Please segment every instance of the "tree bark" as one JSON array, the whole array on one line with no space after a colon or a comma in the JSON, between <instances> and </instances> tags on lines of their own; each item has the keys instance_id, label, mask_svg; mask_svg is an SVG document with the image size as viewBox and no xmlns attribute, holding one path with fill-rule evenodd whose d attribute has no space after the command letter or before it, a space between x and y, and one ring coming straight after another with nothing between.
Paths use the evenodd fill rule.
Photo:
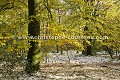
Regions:
<instances>
[{"instance_id":1,"label":"tree bark","mask_svg":"<svg viewBox=\"0 0 120 80\"><path fill-rule=\"evenodd\" d=\"M108 47L106 47L107 50L111 58L114 59L113 55L114 53L112 49Z\"/></svg>"},{"instance_id":2,"label":"tree bark","mask_svg":"<svg viewBox=\"0 0 120 80\"><path fill-rule=\"evenodd\" d=\"M34 40L31 40L30 38L29 42L31 46L29 49L27 58L28 62L26 66L26 71L29 73L36 71L40 70L39 69L39 62L38 57L40 54L39 55L39 50L40 46L39 48L39 42L38 42ZM35 37L40 35L40 26L39 22L35 19L35 0L28 0L28 7L29 21L30 21L28 25L28 35L31 36ZM37 55L37 59L36 57Z\"/></svg>"},{"instance_id":3,"label":"tree bark","mask_svg":"<svg viewBox=\"0 0 120 80\"><path fill-rule=\"evenodd\" d=\"M93 56L92 46L88 44L85 44L85 50L82 51L82 54L87 55L85 56L89 55Z\"/></svg>"},{"instance_id":4,"label":"tree bark","mask_svg":"<svg viewBox=\"0 0 120 80\"><path fill-rule=\"evenodd\" d=\"M91 55L92 56L93 55L92 50L92 46L88 45L86 49L86 55Z\"/></svg>"}]
</instances>

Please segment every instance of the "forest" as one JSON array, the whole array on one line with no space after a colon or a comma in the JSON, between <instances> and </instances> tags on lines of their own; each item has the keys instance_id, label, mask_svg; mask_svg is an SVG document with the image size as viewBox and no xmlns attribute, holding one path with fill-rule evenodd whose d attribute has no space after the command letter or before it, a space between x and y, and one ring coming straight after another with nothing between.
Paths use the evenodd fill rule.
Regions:
<instances>
[{"instance_id":1,"label":"forest","mask_svg":"<svg viewBox=\"0 0 120 80\"><path fill-rule=\"evenodd\" d=\"M0 0L0 80L120 80L120 0Z\"/></svg>"}]
</instances>

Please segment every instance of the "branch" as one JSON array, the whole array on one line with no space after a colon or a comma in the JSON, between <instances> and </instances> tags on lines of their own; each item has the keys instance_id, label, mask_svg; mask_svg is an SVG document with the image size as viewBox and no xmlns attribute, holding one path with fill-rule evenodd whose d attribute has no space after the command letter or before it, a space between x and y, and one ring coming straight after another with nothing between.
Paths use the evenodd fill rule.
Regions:
<instances>
[{"instance_id":1,"label":"branch","mask_svg":"<svg viewBox=\"0 0 120 80\"><path fill-rule=\"evenodd\" d=\"M2 5L0 9L0 11L10 9L14 8L14 3L8 3L3 5ZM13 5L11 7L7 7L7 6L11 5Z\"/></svg>"},{"instance_id":2,"label":"branch","mask_svg":"<svg viewBox=\"0 0 120 80\"><path fill-rule=\"evenodd\" d=\"M52 14L50 8L48 8L48 0L46 0L47 6L44 2L44 5L48 11L49 16L50 14L50 19L52 20L53 19Z\"/></svg>"}]
</instances>

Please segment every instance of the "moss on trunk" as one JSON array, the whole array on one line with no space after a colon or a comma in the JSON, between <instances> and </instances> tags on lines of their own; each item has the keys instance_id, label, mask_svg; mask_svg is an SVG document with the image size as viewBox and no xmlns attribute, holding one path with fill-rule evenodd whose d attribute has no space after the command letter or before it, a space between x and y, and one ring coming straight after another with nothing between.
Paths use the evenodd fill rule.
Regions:
<instances>
[{"instance_id":1,"label":"moss on trunk","mask_svg":"<svg viewBox=\"0 0 120 80\"><path fill-rule=\"evenodd\" d=\"M39 47L40 49L39 42L36 41L32 39L30 39L29 42L31 46L29 49L27 59L28 61L26 65L26 71L29 73L36 71L40 70L39 69L39 57L40 59L39 55L40 57L39 51L40 53ZM28 25L28 32L29 38L31 36L35 37L40 35L40 25L38 21L34 18L35 14L35 0L28 0L28 4L29 18L30 21Z\"/></svg>"}]
</instances>

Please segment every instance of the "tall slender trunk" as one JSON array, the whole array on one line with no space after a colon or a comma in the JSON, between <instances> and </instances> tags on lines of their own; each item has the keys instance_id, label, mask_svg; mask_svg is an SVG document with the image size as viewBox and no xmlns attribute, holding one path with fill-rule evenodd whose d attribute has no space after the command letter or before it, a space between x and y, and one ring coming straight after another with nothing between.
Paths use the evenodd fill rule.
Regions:
<instances>
[{"instance_id":1,"label":"tall slender trunk","mask_svg":"<svg viewBox=\"0 0 120 80\"><path fill-rule=\"evenodd\" d=\"M58 7L58 16L59 14L58 19L58 23L60 26L61 22L61 18L60 13L60 9ZM59 47L57 43L56 46L56 52L59 53ZM58 42L57 40L56 42ZM61 52L62 52L62 51L61 50Z\"/></svg>"},{"instance_id":2,"label":"tall slender trunk","mask_svg":"<svg viewBox=\"0 0 120 80\"><path fill-rule=\"evenodd\" d=\"M39 42L32 40L29 41L29 42L31 46L29 49L27 59L28 60L28 64L26 66L26 71L29 73L36 71L40 70L39 69L39 62L38 58L39 54ZM40 34L40 26L39 22L35 19L35 0L28 0L28 9L29 13L28 11L29 17L29 21L30 21L28 25L28 35L31 36L36 37L34 36L39 36Z\"/></svg>"}]
</instances>

